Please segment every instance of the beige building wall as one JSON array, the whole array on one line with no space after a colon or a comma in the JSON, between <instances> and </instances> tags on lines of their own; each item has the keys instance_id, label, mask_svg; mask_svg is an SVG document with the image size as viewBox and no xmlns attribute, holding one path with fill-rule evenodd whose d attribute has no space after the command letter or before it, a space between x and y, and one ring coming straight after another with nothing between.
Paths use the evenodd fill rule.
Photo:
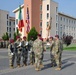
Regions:
<instances>
[{"instance_id":1,"label":"beige building wall","mask_svg":"<svg viewBox=\"0 0 76 75\"><path fill-rule=\"evenodd\" d=\"M0 10L0 38L2 38L3 34L7 32L7 27L9 24L9 12L4 10Z\"/></svg>"},{"instance_id":2,"label":"beige building wall","mask_svg":"<svg viewBox=\"0 0 76 75\"><path fill-rule=\"evenodd\" d=\"M13 39L14 38L15 26L15 17L9 17L9 26L7 27L8 31L7 29L9 37Z\"/></svg>"},{"instance_id":3,"label":"beige building wall","mask_svg":"<svg viewBox=\"0 0 76 75\"><path fill-rule=\"evenodd\" d=\"M58 27L59 31L58 29L60 38L64 35L62 34L69 35L73 36L73 39L76 39L76 18L73 17L63 13L58 13L58 18L59 16L58 20L58 24L59 26Z\"/></svg>"},{"instance_id":4,"label":"beige building wall","mask_svg":"<svg viewBox=\"0 0 76 75\"><path fill-rule=\"evenodd\" d=\"M56 34L56 23L57 23L59 22L55 19L59 17L55 17L57 16L56 15L58 16L58 4L55 2L51 0L43 0L42 3L42 36L43 38L47 38L47 32L46 27L47 29L47 24L52 16L52 24L51 22L52 26L51 24L50 36L55 36ZM49 15L48 19L47 17L47 12ZM47 10L48 8L47 7L49 6L49 10Z\"/></svg>"}]
</instances>

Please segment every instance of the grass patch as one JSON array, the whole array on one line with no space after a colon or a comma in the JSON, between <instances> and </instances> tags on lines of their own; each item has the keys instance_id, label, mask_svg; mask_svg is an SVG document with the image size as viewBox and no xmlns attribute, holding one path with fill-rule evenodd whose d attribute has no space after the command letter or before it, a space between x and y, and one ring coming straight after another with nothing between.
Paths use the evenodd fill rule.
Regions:
<instances>
[{"instance_id":1,"label":"grass patch","mask_svg":"<svg viewBox=\"0 0 76 75\"><path fill-rule=\"evenodd\" d=\"M69 50L74 51L72 50L76 51L76 44L72 44L68 46L64 45L64 50Z\"/></svg>"},{"instance_id":2,"label":"grass patch","mask_svg":"<svg viewBox=\"0 0 76 75\"><path fill-rule=\"evenodd\" d=\"M76 50L76 47L65 47L64 50Z\"/></svg>"}]
</instances>

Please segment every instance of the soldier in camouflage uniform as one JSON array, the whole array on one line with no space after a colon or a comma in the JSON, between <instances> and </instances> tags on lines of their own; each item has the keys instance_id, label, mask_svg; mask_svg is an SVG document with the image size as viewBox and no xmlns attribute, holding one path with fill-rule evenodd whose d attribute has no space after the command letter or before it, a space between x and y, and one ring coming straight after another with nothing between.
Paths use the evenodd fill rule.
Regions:
<instances>
[{"instance_id":1,"label":"soldier in camouflage uniform","mask_svg":"<svg viewBox=\"0 0 76 75\"><path fill-rule=\"evenodd\" d=\"M41 68L44 68L43 61L44 56L44 52L46 49L44 45L46 43L42 40L44 39L40 37L40 39L42 42L42 48L43 48L41 60L40 65Z\"/></svg>"},{"instance_id":2,"label":"soldier in camouflage uniform","mask_svg":"<svg viewBox=\"0 0 76 75\"><path fill-rule=\"evenodd\" d=\"M23 66L27 66L28 53L28 42L26 40L26 36L24 36L23 39L21 46L22 48L22 52L23 62Z\"/></svg>"},{"instance_id":3,"label":"soldier in camouflage uniform","mask_svg":"<svg viewBox=\"0 0 76 75\"><path fill-rule=\"evenodd\" d=\"M29 41L30 53L30 64L32 64L32 66L35 62L35 55L33 50L33 46L34 40L33 42L33 38L32 36L30 41Z\"/></svg>"},{"instance_id":4,"label":"soldier in camouflage uniform","mask_svg":"<svg viewBox=\"0 0 76 75\"><path fill-rule=\"evenodd\" d=\"M57 66L58 67L54 70L61 70L61 58L63 47L63 46L60 40L59 41L59 36L57 34L55 37L55 47L54 45L55 53L55 59Z\"/></svg>"},{"instance_id":5,"label":"soldier in camouflage uniform","mask_svg":"<svg viewBox=\"0 0 76 75\"><path fill-rule=\"evenodd\" d=\"M55 56L54 43L55 43L53 37L50 37L49 41L50 43L50 51L51 63L51 67L52 67L56 66L55 57L53 56Z\"/></svg>"},{"instance_id":6,"label":"soldier in camouflage uniform","mask_svg":"<svg viewBox=\"0 0 76 75\"><path fill-rule=\"evenodd\" d=\"M11 38L10 43L8 47L8 51L9 59L9 64L11 68L14 68L14 66L15 54L14 44L14 40L12 39Z\"/></svg>"},{"instance_id":7,"label":"soldier in camouflage uniform","mask_svg":"<svg viewBox=\"0 0 76 75\"><path fill-rule=\"evenodd\" d=\"M35 40L33 44L33 48L35 55L35 70L39 71L40 70L41 70L40 64L42 55L43 49L42 45L42 41L40 39L40 35L38 33L38 36L36 40Z\"/></svg>"},{"instance_id":8,"label":"soldier in camouflage uniform","mask_svg":"<svg viewBox=\"0 0 76 75\"><path fill-rule=\"evenodd\" d=\"M21 40L20 36L15 37L17 38L16 42L15 43L15 51L16 59L17 67L20 67L21 53L22 50L21 45Z\"/></svg>"}]
</instances>

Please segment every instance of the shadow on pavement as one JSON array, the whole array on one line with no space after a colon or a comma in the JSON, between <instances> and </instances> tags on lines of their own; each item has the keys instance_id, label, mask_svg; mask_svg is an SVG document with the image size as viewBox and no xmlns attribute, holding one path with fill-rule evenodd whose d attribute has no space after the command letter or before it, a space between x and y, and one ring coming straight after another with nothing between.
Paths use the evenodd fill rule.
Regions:
<instances>
[{"instance_id":1,"label":"shadow on pavement","mask_svg":"<svg viewBox=\"0 0 76 75\"><path fill-rule=\"evenodd\" d=\"M70 63L65 65L61 68L64 69L75 64L76 63Z\"/></svg>"},{"instance_id":2,"label":"shadow on pavement","mask_svg":"<svg viewBox=\"0 0 76 75\"><path fill-rule=\"evenodd\" d=\"M50 68L51 68L51 63L49 63L43 66L45 67L41 70L44 70Z\"/></svg>"}]
</instances>

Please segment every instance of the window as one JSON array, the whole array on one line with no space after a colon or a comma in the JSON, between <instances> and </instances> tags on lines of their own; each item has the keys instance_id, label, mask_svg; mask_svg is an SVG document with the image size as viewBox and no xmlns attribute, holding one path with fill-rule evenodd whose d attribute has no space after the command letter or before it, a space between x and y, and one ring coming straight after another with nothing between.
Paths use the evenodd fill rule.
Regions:
<instances>
[{"instance_id":1,"label":"window","mask_svg":"<svg viewBox=\"0 0 76 75\"><path fill-rule=\"evenodd\" d=\"M49 9L49 5L47 5L47 12Z\"/></svg>"},{"instance_id":2,"label":"window","mask_svg":"<svg viewBox=\"0 0 76 75\"><path fill-rule=\"evenodd\" d=\"M13 28L13 31L15 31L15 28Z\"/></svg>"},{"instance_id":3,"label":"window","mask_svg":"<svg viewBox=\"0 0 76 75\"><path fill-rule=\"evenodd\" d=\"M40 14L40 20L42 20L42 14Z\"/></svg>"},{"instance_id":4,"label":"window","mask_svg":"<svg viewBox=\"0 0 76 75\"><path fill-rule=\"evenodd\" d=\"M8 26L7 28L7 33L8 31Z\"/></svg>"},{"instance_id":5,"label":"window","mask_svg":"<svg viewBox=\"0 0 76 75\"><path fill-rule=\"evenodd\" d=\"M56 29L58 29L58 24L56 22Z\"/></svg>"},{"instance_id":6,"label":"window","mask_svg":"<svg viewBox=\"0 0 76 75\"><path fill-rule=\"evenodd\" d=\"M9 35L10 39L11 37L11 32Z\"/></svg>"},{"instance_id":7,"label":"window","mask_svg":"<svg viewBox=\"0 0 76 75\"><path fill-rule=\"evenodd\" d=\"M68 23L68 19L66 19L66 23Z\"/></svg>"},{"instance_id":8,"label":"window","mask_svg":"<svg viewBox=\"0 0 76 75\"><path fill-rule=\"evenodd\" d=\"M58 21L58 15L56 15L56 21Z\"/></svg>"},{"instance_id":9,"label":"window","mask_svg":"<svg viewBox=\"0 0 76 75\"><path fill-rule=\"evenodd\" d=\"M65 19L64 17L64 21L65 23Z\"/></svg>"},{"instance_id":10,"label":"window","mask_svg":"<svg viewBox=\"0 0 76 75\"><path fill-rule=\"evenodd\" d=\"M15 25L15 22L12 23Z\"/></svg>"},{"instance_id":11,"label":"window","mask_svg":"<svg viewBox=\"0 0 76 75\"><path fill-rule=\"evenodd\" d=\"M56 14L58 11L58 7L56 7Z\"/></svg>"},{"instance_id":12,"label":"window","mask_svg":"<svg viewBox=\"0 0 76 75\"><path fill-rule=\"evenodd\" d=\"M18 19L16 19L16 24L18 24Z\"/></svg>"},{"instance_id":13,"label":"window","mask_svg":"<svg viewBox=\"0 0 76 75\"><path fill-rule=\"evenodd\" d=\"M42 5L40 5L40 9L42 12Z\"/></svg>"},{"instance_id":14,"label":"window","mask_svg":"<svg viewBox=\"0 0 76 75\"><path fill-rule=\"evenodd\" d=\"M8 18L8 13L7 15L7 20Z\"/></svg>"},{"instance_id":15,"label":"window","mask_svg":"<svg viewBox=\"0 0 76 75\"><path fill-rule=\"evenodd\" d=\"M9 26L11 26L11 20L9 23Z\"/></svg>"},{"instance_id":16,"label":"window","mask_svg":"<svg viewBox=\"0 0 76 75\"><path fill-rule=\"evenodd\" d=\"M8 26L8 22L7 20L7 24Z\"/></svg>"},{"instance_id":17,"label":"window","mask_svg":"<svg viewBox=\"0 0 76 75\"><path fill-rule=\"evenodd\" d=\"M47 13L47 19L49 19L49 13Z\"/></svg>"},{"instance_id":18,"label":"window","mask_svg":"<svg viewBox=\"0 0 76 75\"><path fill-rule=\"evenodd\" d=\"M11 26L9 29L9 32L11 32Z\"/></svg>"},{"instance_id":19,"label":"window","mask_svg":"<svg viewBox=\"0 0 76 75\"><path fill-rule=\"evenodd\" d=\"M64 24L64 28L65 30L65 26Z\"/></svg>"},{"instance_id":20,"label":"window","mask_svg":"<svg viewBox=\"0 0 76 75\"><path fill-rule=\"evenodd\" d=\"M58 35L58 31L56 31L56 35Z\"/></svg>"},{"instance_id":21,"label":"window","mask_svg":"<svg viewBox=\"0 0 76 75\"><path fill-rule=\"evenodd\" d=\"M62 22L62 17L60 19Z\"/></svg>"},{"instance_id":22,"label":"window","mask_svg":"<svg viewBox=\"0 0 76 75\"><path fill-rule=\"evenodd\" d=\"M70 25L70 21L69 19L69 23Z\"/></svg>"},{"instance_id":23,"label":"window","mask_svg":"<svg viewBox=\"0 0 76 75\"><path fill-rule=\"evenodd\" d=\"M40 27L42 27L42 22L40 22Z\"/></svg>"}]
</instances>

